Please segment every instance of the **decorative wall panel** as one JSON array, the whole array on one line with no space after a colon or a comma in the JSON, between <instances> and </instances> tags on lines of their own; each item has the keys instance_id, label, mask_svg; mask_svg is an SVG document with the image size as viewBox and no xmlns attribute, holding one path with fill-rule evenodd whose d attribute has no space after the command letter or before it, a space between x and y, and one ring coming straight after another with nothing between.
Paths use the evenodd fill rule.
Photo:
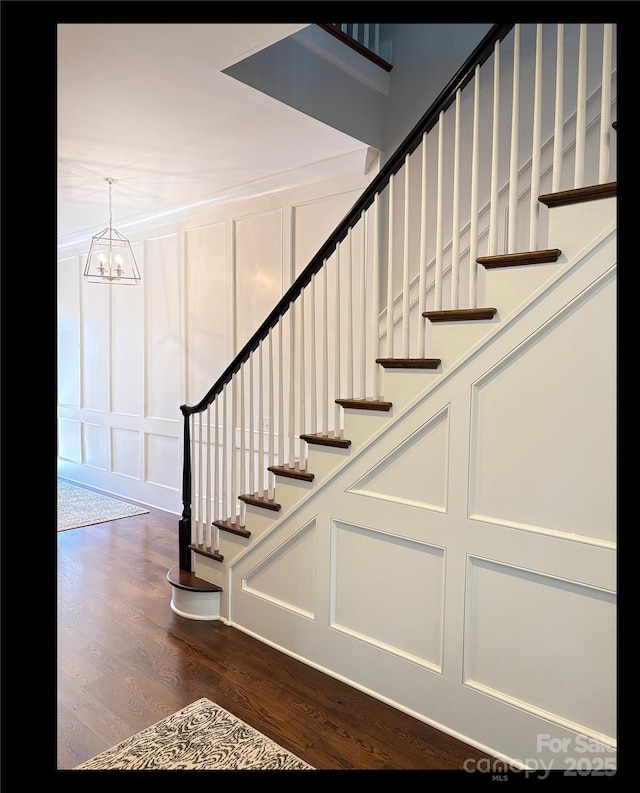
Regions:
<instances>
[{"instance_id":1,"label":"decorative wall panel","mask_svg":"<svg viewBox=\"0 0 640 793\"><path fill-rule=\"evenodd\" d=\"M144 282L136 286L113 288L111 304L111 348L110 370L111 408L112 412L132 416L142 416L142 400L144 367L142 322L143 314ZM140 262L140 245L132 245L136 259Z\"/></svg>"},{"instance_id":2,"label":"decorative wall panel","mask_svg":"<svg viewBox=\"0 0 640 793\"><path fill-rule=\"evenodd\" d=\"M343 218L355 203L361 192L360 190L353 190L343 193L339 193L298 204L292 207L293 214L294 258L295 278L299 275L326 241L329 230L335 229Z\"/></svg>"},{"instance_id":3,"label":"decorative wall panel","mask_svg":"<svg viewBox=\"0 0 640 793\"><path fill-rule=\"evenodd\" d=\"M172 489L182 498L179 489L181 482L180 440L176 437L151 433L146 433L145 438L145 460L146 464L145 479L149 483ZM176 500L176 509L181 508L181 500Z\"/></svg>"},{"instance_id":4,"label":"decorative wall panel","mask_svg":"<svg viewBox=\"0 0 640 793\"><path fill-rule=\"evenodd\" d=\"M445 549L435 546L408 540L401 537L335 520L332 529L332 627L439 671L442 665Z\"/></svg>"},{"instance_id":5,"label":"decorative wall panel","mask_svg":"<svg viewBox=\"0 0 640 793\"><path fill-rule=\"evenodd\" d=\"M140 433L136 430L130 430L113 428L111 432L111 463L113 472L130 478L141 479L141 473L142 469L141 462Z\"/></svg>"},{"instance_id":6,"label":"decorative wall panel","mask_svg":"<svg viewBox=\"0 0 640 793\"><path fill-rule=\"evenodd\" d=\"M283 291L283 211L280 209L237 218L233 223L234 245L234 263L236 320L236 347L234 355L240 350L272 310L282 295Z\"/></svg>"},{"instance_id":7,"label":"decorative wall panel","mask_svg":"<svg viewBox=\"0 0 640 793\"><path fill-rule=\"evenodd\" d=\"M274 604L312 619L315 615L316 605L315 575L316 565L316 537L317 529L315 519L305 525L243 577L242 584L243 591L269 601Z\"/></svg>"},{"instance_id":8,"label":"decorative wall panel","mask_svg":"<svg viewBox=\"0 0 640 793\"><path fill-rule=\"evenodd\" d=\"M80 462L80 430L79 423L75 420L60 418L58 420L58 456L68 461L75 463Z\"/></svg>"},{"instance_id":9,"label":"decorative wall panel","mask_svg":"<svg viewBox=\"0 0 640 793\"><path fill-rule=\"evenodd\" d=\"M178 234L174 234L148 240L144 247L145 255L144 280L146 304L145 309L145 355L146 373L145 382L146 416L157 418L180 419L179 405L183 395L179 379L179 358L180 340L179 311L181 291L179 275L180 251Z\"/></svg>"},{"instance_id":10,"label":"decorative wall panel","mask_svg":"<svg viewBox=\"0 0 640 793\"><path fill-rule=\"evenodd\" d=\"M233 314L233 301L227 276L226 223L221 222L191 229L186 231L186 347L189 351L187 362L187 400L191 405L199 402L226 367L231 359L231 334L230 319Z\"/></svg>"},{"instance_id":11,"label":"decorative wall panel","mask_svg":"<svg viewBox=\"0 0 640 793\"><path fill-rule=\"evenodd\" d=\"M82 460L83 464L106 471L109 470L109 442L108 429L105 425L86 423L85 421L82 425Z\"/></svg>"},{"instance_id":12,"label":"decorative wall panel","mask_svg":"<svg viewBox=\"0 0 640 793\"><path fill-rule=\"evenodd\" d=\"M394 502L407 504L445 512L447 503L449 427L449 407L438 413L382 460L363 477L350 488L350 492Z\"/></svg>"},{"instance_id":13,"label":"decorative wall panel","mask_svg":"<svg viewBox=\"0 0 640 793\"><path fill-rule=\"evenodd\" d=\"M472 446L470 468L470 513L479 517L534 529L553 530L598 541L615 542L616 512L616 391L615 324L600 322L601 316L616 316L616 281L610 281L586 294L544 326L472 387ZM597 468L598 488L591 485ZM593 405L600 406L594 414Z\"/></svg>"},{"instance_id":14,"label":"decorative wall panel","mask_svg":"<svg viewBox=\"0 0 640 793\"><path fill-rule=\"evenodd\" d=\"M77 306L79 302L79 258L76 256L58 260L57 279L57 303L58 307L57 342L57 364L58 404L78 408L80 404L79 359L80 350L79 321Z\"/></svg>"},{"instance_id":15,"label":"decorative wall panel","mask_svg":"<svg viewBox=\"0 0 640 793\"><path fill-rule=\"evenodd\" d=\"M82 352L81 361L82 407L103 412L108 411L108 385L109 303L109 287L102 284L91 284L83 283L81 299L82 303L81 319L82 323Z\"/></svg>"},{"instance_id":16,"label":"decorative wall panel","mask_svg":"<svg viewBox=\"0 0 640 793\"><path fill-rule=\"evenodd\" d=\"M616 659L616 598L614 593L576 582L552 577L533 571L470 556L465 601L464 682L529 710L540 712L558 723L575 726L586 734L601 734L614 737L616 733L616 704L609 694L615 687Z\"/></svg>"}]
</instances>

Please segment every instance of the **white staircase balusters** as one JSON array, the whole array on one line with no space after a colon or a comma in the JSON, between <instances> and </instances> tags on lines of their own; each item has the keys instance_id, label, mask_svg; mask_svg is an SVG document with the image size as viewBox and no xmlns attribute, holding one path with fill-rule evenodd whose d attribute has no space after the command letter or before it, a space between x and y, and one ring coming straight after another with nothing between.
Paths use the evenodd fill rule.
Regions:
<instances>
[{"instance_id":1,"label":"white staircase balusters","mask_svg":"<svg viewBox=\"0 0 640 793\"><path fill-rule=\"evenodd\" d=\"M387 306L386 357L393 357L394 351L394 304L393 300L394 264L394 252L393 248L394 240L394 176L390 175L388 190L388 244L387 267Z\"/></svg>"},{"instance_id":2,"label":"white staircase balusters","mask_svg":"<svg viewBox=\"0 0 640 793\"><path fill-rule=\"evenodd\" d=\"M490 213L488 247L487 256L497 255L498 223L498 202L499 194L498 179L499 151L500 135L499 130L500 108L500 43L498 40L494 45L493 68L493 103L492 126L491 167L490 190Z\"/></svg>"},{"instance_id":3,"label":"white staircase balusters","mask_svg":"<svg viewBox=\"0 0 640 793\"><path fill-rule=\"evenodd\" d=\"M443 248L443 183L444 161L444 112L441 111L438 118L437 181L436 210L436 249L435 272L434 303L434 310L442 310Z\"/></svg>"},{"instance_id":4,"label":"white staircase balusters","mask_svg":"<svg viewBox=\"0 0 640 793\"><path fill-rule=\"evenodd\" d=\"M604 24L603 29L602 80L600 111L600 131L599 164L598 182L601 184L609 181L610 155L611 121L611 85L612 77L611 73L612 53L612 24Z\"/></svg>"},{"instance_id":5,"label":"white staircase balusters","mask_svg":"<svg viewBox=\"0 0 640 793\"><path fill-rule=\"evenodd\" d=\"M306 419L306 378L305 355L306 351L305 340L306 336L305 331L305 311L304 307L306 294L303 288L299 301L299 341L298 345L299 353L299 371L298 384L299 392L298 396L299 412L299 417L297 425L297 435L305 433ZM300 470L305 470L306 464L305 444L301 440L299 443L299 466ZM292 462L295 462L292 456Z\"/></svg>"},{"instance_id":6,"label":"white staircase balusters","mask_svg":"<svg viewBox=\"0 0 640 793\"><path fill-rule=\"evenodd\" d=\"M373 216L373 266L372 289L373 311L373 342L372 359L374 363L373 387L372 394L374 399L380 398L380 367L374 362L379 358L380 334L379 320L380 312L380 230L379 207L379 194L376 193L373 204L374 209Z\"/></svg>"},{"instance_id":7,"label":"white staircase balusters","mask_svg":"<svg viewBox=\"0 0 640 793\"><path fill-rule=\"evenodd\" d=\"M476 261L478 254L478 174L479 160L478 155L479 143L480 85L480 69L479 65L475 67L474 80L474 94L472 132L471 165L470 190L469 275L468 307L473 308L477 307L477 279L478 265Z\"/></svg>"},{"instance_id":8,"label":"white staircase balusters","mask_svg":"<svg viewBox=\"0 0 640 793\"><path fill-rule=\"evenodd\" d=\"M335 275L334 286L334 330L334 394L337 396L340 392L341 376L342 372L341 367L341 304L340 283L341 243L337 243L334 261L334 271ZM339 434L341 414L341 409L339 405L335 403L334 408L334 431L337 436Z\"/></svg>"},{"instance_id":9,"label":"white staircase balusters","mask_svg":"<svg viewBox=\"0 0 640 793\"><path fill-rule=\"evenodd\" d=\"M529 228L529 250L534 250L539 247L538 242L538 225L540 210L538 198L540 194L541 131L542 117L542 35L543 25L537 24L536 30L534 100L531 169Z\"/></svg>"},{"instance_id":10,"label":"white staircase balusters","mask_svg":"<svg viewBox=\"0 0 640 793\"><path fill-rule=\"evenodd\" d=\"M360 376L359 385L359 393L361 397L367 396L366 383L367 379L366 376L369 359L367 350L366 335L367 314L366 307L367 303L366 296L366 286L367 280L366 276L367 256L367 231L366 214L363 210L360 217L361 233L360 266L359 271L359 294L360 314L359 369Z\"/></svg>"},{"instance_id":11,"label":"white staircase balusters","mask_svg":"<svg viewBox=\"0 0 640 793\"><path fill-rule=\"evenodd\" d=\"M514 31L513 73L510 154L508 217L508 230L505 245L505 254L518 251L517 236L517 222L518 216L517 205L518 199L519 145L520 112L519 114L520 88L519 76L520 72L520 24L515 24Z\"/></svg>"},{"instance_id":12,"label":"white staircase balusters","mask_svg":"<svg viewBox=\"0 0 640 793\"><path fill-rule=\"evenodd\" d=\"M556 44L556 68L553 146L552 192L559 192L561 188L564 116L563 115L564 87L564 25L560 23L557 27Z\"/></svg>"},{"instance_id":13,"label":"white staircase balusters","mask_svg":"<svg viewBox=\"0 0 640 793\"><path fill-rule=\"evenodd\" d=\"M410 244L409 240L410 222L410 171L409 167L410 157L407 153L405 157L404 172L404 197L403 212L404 216L403 231L403 264L402 287L402 358L409 358L410 332L410 279L409 275L410 255Z\"/></svg>"},{"instance_id":14,"label":"white staircase balusters","mask_svg":"<svg viewBox=\"0 0 640 793\"><path fill-rule=\"evenodd\" d=\"M584 187L585 154L586 144L586 90L587 68L587 24L580 24L580 30L576 111L575 153L574 188Z\"/></svg>"}]
</instances>

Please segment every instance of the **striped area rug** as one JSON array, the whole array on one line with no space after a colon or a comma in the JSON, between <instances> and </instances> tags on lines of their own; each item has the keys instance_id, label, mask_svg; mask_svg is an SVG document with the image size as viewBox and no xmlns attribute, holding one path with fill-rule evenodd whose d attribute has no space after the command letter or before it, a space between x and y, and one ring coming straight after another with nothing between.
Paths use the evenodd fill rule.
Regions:
<instances>
[{"instance_id":1,"label":"striped area rug","mask_svg":"<svg viewBox=\"0 0 640 793\"><path fill-rule=\"evenodd\" d=\"M315 769L287 750L210 700L202 698L164 719L77 766L74 770L283 770L302 771Z\"/></svg>"}]
</instances>

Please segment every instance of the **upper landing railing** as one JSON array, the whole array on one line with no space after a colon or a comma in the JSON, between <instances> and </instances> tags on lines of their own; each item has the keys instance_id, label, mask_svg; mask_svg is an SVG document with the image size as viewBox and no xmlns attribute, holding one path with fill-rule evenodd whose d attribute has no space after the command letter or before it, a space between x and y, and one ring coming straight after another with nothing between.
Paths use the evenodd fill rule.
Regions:
<instances>
[{"instance_id":1,"label":"upper landing railing","mask_svg":"<svg viewBox=\"0 0 640 793\"><path fill-rule=\"evenodd\" d=\"M363 23L359 24L355 23L329 24L318 23L319 26L382 68L386 71L391 71L391 41L380 41L380 24Z\"/></svg>"}]
</instances>

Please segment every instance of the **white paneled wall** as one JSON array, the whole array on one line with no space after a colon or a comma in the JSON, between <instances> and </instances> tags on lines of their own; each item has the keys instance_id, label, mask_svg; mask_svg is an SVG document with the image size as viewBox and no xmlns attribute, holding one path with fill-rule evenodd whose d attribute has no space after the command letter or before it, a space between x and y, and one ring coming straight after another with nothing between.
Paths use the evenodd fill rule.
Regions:
<instances>
[{"instance_id":1,"label":"white paneled wall","mask_svg":"<svg viewBox=\"0 0 640 793\"><path fill-rule=\"evenodd\" d=\"M58 471L61 476L179 514L181 510L182 418L179 405L197 403L215 382L354 203L375 173L364 175L360 156L343 159L341 177L332 169L332 178L296 188L267 193L147 228L119 228L131 240L143 279L138 287L111 287L83 282L82 273L90 241L60 250L58 264Z\"/></svg>"},{"instance_id":2,"label":"white paneled wall","mask_svg":"<svg viewBox=\"0 0 640 793\"><path fill-rule=\"evenodd\" d=\"M291 257L285 257L284 232L284 219L282 209L277 209L236 218L233 223L235 298L235 354L241 349L268 315L284 292L284 286L289 284L288 271Z\"/></svg>"},{"instance_id":3,"label":"white paneled wall","mask_svg":"<svg viewBox=\"0 0 640 793\"><path fill-rule=\"evenodd\" d=\"M177 233L163 236L153 237L145 242L145 263L143 276L145 285L144 338L145 379L145 414L153 418L166 419L177 418L176 408L184 392L179 383L180 359L180 325L179 321L180 303L180 235Z\"/></svg>"},{"instance_id":4,"label":"white paneled wall","mask_svg":"<svg viewBox=\"0 0 640 793\"><path fill-rule=\"evenodd\" d=\"M500 313L500 322L484 325L461 358L458 338L446 340L455 323L441 325L442 372L405 386L414 398L394 406L388 425L370 412L345 411L345 437L356 439L348 452L311 447L307 467L317 477L305 498L297 498L288 479L276 482L277 500L284 505L277 522L239 551L223 539L220 548L228 569L215 580L225 588L231 625L440 729L520 767L599 774L616 767L616 683L616 381L617 275L616 198L552 209L549 237L564 252L552 276L546 270L516 311ZM487 288L495 295L493 283L532 278L521 268L497 268L487 272ZM210 574L198 555L195 573Z\"/></svg>"},{"instance_id":5,"label":"white paneled wall","mask_svg":"<svg viewBox=\"0 0 640 793\"><path fill-rule=\"evenodd\" d=\"M142 321L144 292L139 289L112 290L110 332L111 330L110 381L111 412L129 416L139 416L142 411L144 359L143 343L144 335Z\"/></svg>"},{"instance_id":6,"label":"white paneled wall","mask_svg":"<svg viewBox=\"0 0 640 793\"><path fill-rule=\"evenodd\" d=\"M233 300L227 264L226 239L226 223L221 221L207 225L199 225L186 231L186 260L185 265L187 301L186 310L186 348L195 352L187 358L187 398L190 403L198 401L225 369L225 361L231 361L233 344L230 332Z\"/></svg>"}]
</instances>

